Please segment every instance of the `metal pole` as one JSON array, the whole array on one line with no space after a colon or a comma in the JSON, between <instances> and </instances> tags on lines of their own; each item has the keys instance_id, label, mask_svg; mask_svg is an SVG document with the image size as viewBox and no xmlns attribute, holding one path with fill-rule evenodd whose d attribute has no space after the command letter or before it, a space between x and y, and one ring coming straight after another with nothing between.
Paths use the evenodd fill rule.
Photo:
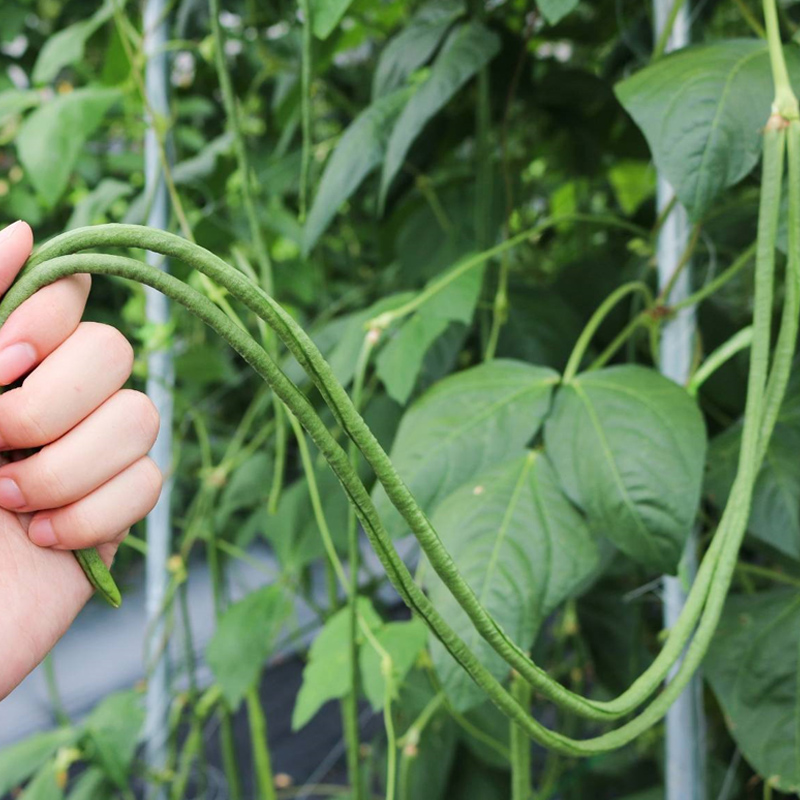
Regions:
<instances>
[{"instance_id":1,"label":"metal pole","mask_svg":"<svg viewBox=\"0 0 800 800\"><path fill-rule=\"evenodd\" d=\"M665 800L705 800L705 728L702 705L702 678L697 674L666 716ZM662 373L683 386L688 380L694 351L695 317L693 309L685 308L664 326L660 347L660 368ZM685 209L678 202L665 221L658 238L657 255L659 286L665 286L676 269L689 242L690 226ZM663 580L663 619L665 628L672 628L685 605L686 594L680 578L665 576ZM684 4L675 18L666 48L666 52L686 46L690 39L690 23L688 3ZM668 23L673 4L682 0L654 0L655 38L657 42ZM686 266L675 283L666 303L676 302L690 293L690 265ZM660 214L672 200L674 192L669 183L659 174L657 188L657 209ZM696 532L691 533L684 556L686 571L691 580L696 572ZM678 669L676 664L670 676Z\"/></svg>"},{"instance_id":2,"label":"metal pole","mask_svg":"<svg viewBox=\"0 0 800 800\"><path fill-rule=\"evenodd\" d=\"M171 550L172 426L174 367L169 349L152 352L148 357L147 393L158 409L161 420L160 434L150 454L165 476L164 490L157 505L147 519L146 610L150 635L145 645L145 661L148 672L145 731L146 759L149 770L157 772L165 767L167 756L168 716L170 697L170 673L163 618L163 605L169 578L167 566ZM149 113L144 145L146 195L150 203L147 225L166 230L169 225L169 200L163 174L159 139L156 128L160 120L169 119L167 40L169 35L167 3L163 0L145 0L143 11L143 51L146 59L145 88ZM149 325L166 326L170 313L168 300L158 292L146 286L146 317ZM166 270L168 265L163 257L148 252L147 262ZM163 789L152 786L147 796L159 799L166 796Z\"/></svg>"}]
</instances>

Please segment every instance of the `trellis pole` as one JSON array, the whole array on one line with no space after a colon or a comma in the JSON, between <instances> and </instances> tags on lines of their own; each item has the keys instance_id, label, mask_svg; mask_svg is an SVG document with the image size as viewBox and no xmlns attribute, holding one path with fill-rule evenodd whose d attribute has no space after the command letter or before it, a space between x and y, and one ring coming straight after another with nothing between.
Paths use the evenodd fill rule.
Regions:
<instances>
[{"instance_id":1,"label":"trellis pole","mask_svg":"<svg viewBox=\"0 0 800 800\"><path fill-rule=\"evenodd\" d=\"M665 767L665 800L705 800L705 728L702 704L702 678L698 672L666 716ZM696 324L693 308L685 308L664 325L660 345L660 371L683 386L688 382L693 356ZM690 226L686 211L680 203L675 203L659 233L657 249L658 278L659 286L664 288L678 267L689 242ZM654 41L659 41L668 25L672 25L666 44L665 53L686 46L690 39L690 20L688 4L679 0L654 0ZM665 628L669 629L675 624L686 601L685 587L680 577L663 576L663 618ZM687 265L676 280L666 303L671 304L690 294L691 266ZM657 208L659 214L666 211L674 196L674 190L663 176L659 174L657 182ZM687 544L683 565L690 581L696 570L696 535L693 531ZM679 669L677 663L670 674Z\"/></svg>"},{"instance_id":2,"label":"trellis pole","mask_svg":"<svg viewBox=\"0 0 800 800\"><path fill-rule=\"evenodd\" d=\"M150 454L165 476L164 489L157 505L147 519L146 603L149 637L144 649L148 674L145 732L147 766L151 772L159 772L166 765L170 687L169 661L164 637L163 606L169 579L168 562L171 550L171 503L173 387L174 369L171 351L167 348L151 352L147 358L148 375L146 391L157 407L161 420L160 434ZM145 74L146 105L148 112L144 146L146 195L149 202L147 226L165 230L169 227L170 206L163 170L161 147L157 126L169 118L169 77L166 45L169 37L168 6L165 0L144 0L143 17L143 51L146 59ZM169 302L165 296L147 286L146 291L146 316L148 325L163 330L169 322ZM168 265L162 256L147 253L148 263L167 270ZM160 800L166 796L162 787L150 787L149 797Z\"/></svg>"}]
</instances>

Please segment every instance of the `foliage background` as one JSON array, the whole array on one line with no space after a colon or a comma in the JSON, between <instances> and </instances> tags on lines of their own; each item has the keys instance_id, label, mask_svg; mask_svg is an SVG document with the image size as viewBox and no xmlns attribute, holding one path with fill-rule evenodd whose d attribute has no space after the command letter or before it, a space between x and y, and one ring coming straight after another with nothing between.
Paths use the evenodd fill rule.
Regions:
<instances>
[{"instance_id":1,"label":"foliage background","mask_svg":"<svg viewBox=\"0 0 800 800\"><path fill-rule=\"evenodd\" d=\"M614 94L614 85L651 62L651 20L645 4L623 0L571 3L370 2L312 3L309 92L303 92L304 17L293 2L227 2L221 18L227 41L225 50L251 163L257 217L272 262L275 295L313 336L346 386L353 382L368 320L399 306L464 259L530 230L520 243L463 275L383 336L365 384L365 415L387 448L406 409L442 377L481 363L488 353L562 371L581 329L604 296L635 277L654 284L655 171L648 143ZM109 221L144 222L149 202L143 190L142 143L147 117L141 94L141 26L138 7L67 0L3 0L0 59L0 222L28 219L41 241L62 230ZM298 445L290 431L283 470L268 397L239 359L180 310L165 331L146 325L142 289L115 281L96 281L89 314L119 326L139 344L136 380L143 379L145 353L168 344L176 356L175 548L183 561L236 559L259 536L269 540L281 564L281 589L306 596L323 553ZM174 164L172 175L182 211L174 229L189 229L199 243L247 271L258 257L242 203L243 181L220 91L207 7L196 0L171 5L171 118L155 121ZM545 622L535 655L572 688L619 692L645 667L657 642L660 614L654 574L618 556L583 594L578 591ZM486 704L463 715L443 707L421 741L410 779L427 800L508 797L507 759L502 756L509 734L499 716ZM784 578L793 584L792 598L759 593L760 605L794 603L800 554L800 475L794 462L798 418L787 409L760 483L746 556L739 589L749 591ZM536 753L539 797L660 798L662 735L658 728L619 754L579 763ZM229 706L236 707L258 677L289 614L277 593L266 590L237 611L208 657ZM759 176L754 159L725 194L694 206L693 273L698 287L730 265L754 239ZM721 368L703 388L700 401L711 441L701 518L710 529L731 481L747 363L743 356ZM43 749L42 785L65 765L48 757L76 744L69 797L116 796L143 774L133 748L109 759L97 750L91 724ZM714 693L707 693L709 797L758 797L770 772L739 758ZM734 334L749 319L752 279L747 267L699 308L698 359ZM410 654L398 674L397 725L401 734L432 697L430 656L417 628L402 622L395 651ZM708 43L753 36L754 2L700 2L693 14L695 40ZM176 772L203 698L225 718L226 706L198 689L176 699L173 736ZM315 474L335 543L346 556L347 509L334 479L319 464ZM298 728L310 720L323 701L348 692L310 674L294 713ZM649 333L642 328L616 356L619 362L652 364ZM639 309L620 306L601 328L593 355L598 355ZM135 698L111 698L102 716L140 722ZM381 665L362 664L367 699L380 707L382 683L369 687ZM323 663L340 645L329 624L316 645ZM374 628L391 640L391 610L378 600ZM379 790L385 749L378 736L369 761ZM137 580L140 556L131 548L121 555L121 572ZM256 623L270 633L254 644L240 633ZM744 98L735 120L763 121ZM795 32L796 6L785 5L785 31ZM175 562L175 613L180 620L180 562ZM80 780L91 781L102 794L79 795ZM797 658L780 654L787 682ZM537 708L553 726L576 725ZM270 510L270 492L283 483L281 501ZM375 598L382 580L376 576L363 593ZM10 789L30 773L2 781L0 789ZM297 364L284 360L288 374L299 379ZM711 681L724 706L726 689ZM757 726L777 724L768 714Z\"/></svg>"}]
</instances>

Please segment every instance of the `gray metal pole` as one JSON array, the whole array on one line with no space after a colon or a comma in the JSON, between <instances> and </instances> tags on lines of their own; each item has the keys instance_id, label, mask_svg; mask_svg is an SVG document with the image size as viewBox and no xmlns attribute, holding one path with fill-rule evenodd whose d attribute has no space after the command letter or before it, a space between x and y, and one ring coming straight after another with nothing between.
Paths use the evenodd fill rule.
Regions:
<instances>
[{"instance_id":1,"label":"gray metal pole","mask_svg":"<svg viewBox=\"0 0 800 800\"><path fill-rule=\"evenodd\" d=\"M666 716L665 800L705 800L705 728L702 705L702 678L697 674ZM676 317L665 324L661 340L660 368L663 374L684 386L689 378L694 347L695 319L693 308L680 311ZM677 203L660 230L657 251L659 285L663 287L674 273L689 241L690 226L685 209ZM672 628L685 605L686 594L680 578L665 576L663 582L663 618L665 628ZM666 48L666 52L688 45L690 38L690 19L686 2L675 19ZM657 41L666 26L673 4L680 0L654 0L655 36ZM676 282L667 301L674 302L690 294L690 269L687 265ZM666 209L674 195L673 189L663 177L658 175L657 206L659 213ZM692 532L684 556L686 572L692 579L696 571L696 535Z\"/></svg>"},{"instance_id":2,"label":"gray metal pole","mask_svg":"<svg viewBox=\"0 0 800 800\"><path fill-rule=\"evenodd\" d=\"M169 661L164 639L163 606L169 578L167 564L171 550L172 427L173 411L172 391L174 372L171 351L163 350L149 354L147 393L158 409L161 420L160 434L150 454L166 478L160 501L147 519L146 608L150 636L145 645L145 658L148 670L145 733L147 763L150 770L158 771L166 765L170 686ZM150 204L147 225L160 229L168 229L170 216L169 199L163 174L159 140L156 131L158 118L167 119L169 115L167 40L169 35L167 3L163 0L145 0L143 14L145 69L145 87L148 107L156 119L149 118L145 138L145 188ZM149 324L162 327L168 323L170 311L167 298L146 286L146 316ZM168 265L163 257L148 252L148 263L165 270ZM163 790L155 788L148 793L152 799L166 797Z\"/></svg>"}]
</instances>

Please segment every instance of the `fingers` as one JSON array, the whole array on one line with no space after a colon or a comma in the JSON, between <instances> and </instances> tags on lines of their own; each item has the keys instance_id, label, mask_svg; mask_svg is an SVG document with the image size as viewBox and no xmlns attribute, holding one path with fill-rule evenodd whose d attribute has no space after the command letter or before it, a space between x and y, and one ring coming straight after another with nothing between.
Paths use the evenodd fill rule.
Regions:
<instances>
[{"instance_id":1,"label":"fingers","mask_svg":"<svg viewBox=\"0 0 800 800\"><path fill-rule=\"evenodd\" d=\"M66 435L29 457L0 468L0 506L18 512L29 512L64 507L85 497L141 459L150 449L155 441L159 426L158 414L151 401L143 394L129 390L118 392ZM119 525L115 533L128 525Z\"/></svg>"},{"instance_id":2,"label":"fingers","mask_svg":"<svg viewBox=\"0 0 800 800\"><path fill-rule=\"evenodd\" d=\"M5 293L26 261L32 250L33 244L33 235L29 226L24 221L18 221L0 231L0 295Z\"/></svg>"},{"instance_id":3,"label":"fingers","mask_svg":"<svg viewBox=\"0 0 800 800\"><path fill-rule=\"evenodd\" d=\"M92 323L82 323L76 331L27 378L21 387L0 395L0 450L40 447L58 439L78 424L123 386L130 374L133 362L132 348L125 338L113 327Z\"/></svg>"},{"instance_id":4,"label":"fingers","mask_svg":"<svg viewBox=\"0 0 800 800\"><path fill-rule=\"evenodd\" d=\"M78 275L63 279L41 290L18 308L0 330L0 385L6 385L20 378L55 350L76 329L83 313L91 282L90 275ZM0 232L0 296L5 293L24 264L32 249L32 232L25 222L17 222Z\"/></svg>"},{"instance_id":5,"label":"fingers","mask_svg":"<svg viewBox=\"0 0 800 800\"><path fill-rule=\"evenodd\" d=\"M35 514L28 527L28 536L35 544L56 549L83 549L123 538L129 528L148 514L156 504L161 490L162 478L160 471L152 460L146 457L139 460L96 490L76 502L61 508Z\"/></svg>"}]
</instances>

